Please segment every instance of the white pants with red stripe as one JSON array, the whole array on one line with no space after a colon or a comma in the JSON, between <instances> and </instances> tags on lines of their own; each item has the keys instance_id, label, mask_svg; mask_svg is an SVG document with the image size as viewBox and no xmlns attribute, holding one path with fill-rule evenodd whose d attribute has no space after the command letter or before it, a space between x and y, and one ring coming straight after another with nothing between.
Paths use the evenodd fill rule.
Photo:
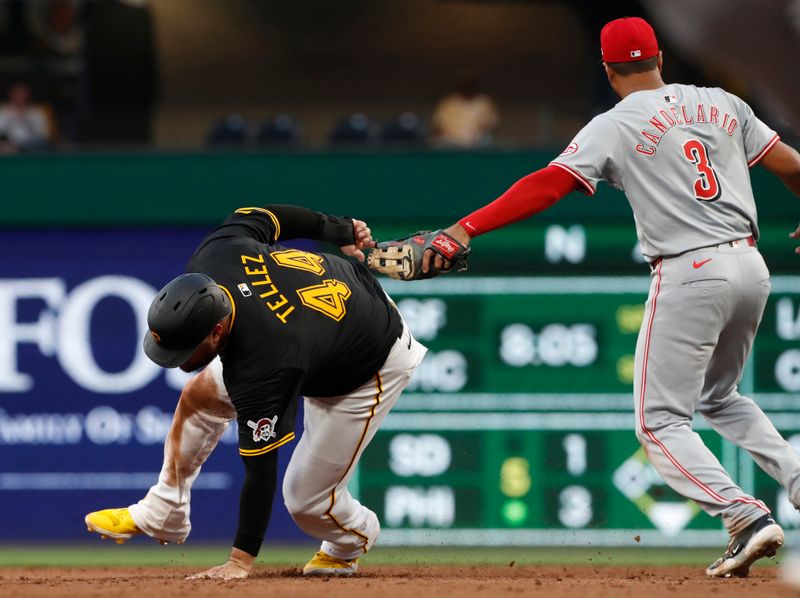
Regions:
<instances>
[{"instance_id":1,"label":"white pants with red stripe","mask_svg":"<svg viewBox=\"0 0 800 598\"><path fill-rule=\"evenodd\" d=\"M408 383L427 351L405 327L379 372L362 386L344 396L328 398L305 397L304 431L286 471L283 486L284 501L289 512L300 528L310 535L323 541L321 549L334 558L349 560L367 551L374 543L380 531L377 516L351 496L347 487L361 455ZM222 381L222 367L218 359L188 383L181 396L165 446L165 458L158 481L141 501L129 507L134 521L146 535L171 542L183 542L190 533L190 489L203 464L215 447L235 413Z\"/></svg>"},{"instance_id":2,"label":"white pants with red stripe","mask_svg":"<svg viewBox=\"0 0 800 598\"><path fill-rule=\"evenodd\" d=\"M769 273L758 250L743 243L735 247L725 245L698 250L660 261L653 269L651 286L636 350L634 391L637 435L653 465L665 482L682 495L693 500L711 516L721 516L727 529L733 535L769 511L764 504L738 487L692 427L694 412L701 413L717 433L748 452L761 468L785 487L793 504L800 507L800 457L780 435L760 408L750 399L739 394L738 387L770 290Z\"/></svg>"}]
</instances>

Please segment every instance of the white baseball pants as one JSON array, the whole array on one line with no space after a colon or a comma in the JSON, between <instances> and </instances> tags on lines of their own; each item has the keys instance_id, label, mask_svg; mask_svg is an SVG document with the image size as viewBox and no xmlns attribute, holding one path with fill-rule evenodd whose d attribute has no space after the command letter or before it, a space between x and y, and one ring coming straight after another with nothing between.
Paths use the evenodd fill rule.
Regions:
<instances>
[{"instance_id":1,"label":"white baseball pants","mask_svg":"<svg viewBox=\"0 0 800 598\"><path fill-rule=\"evenodd\" d=\"M692 427L694 411L701 413L714 430L731 442L748 451L759 466L787 489L791 502L800 507L800 457L776 430L762 410L749 398L738 393L738 385L770 292L769 272L757 248L738 242L694 251L658 262L653 270L650 292L636 349L634 391L637 435L652 464L664 481L680 494L695 501L709 515L720 516L729 532L735 534L769 511L763 502L745 493L732 479Z\"/></svg>"},{"instance_id":2,"label":"white baseball pants","mask_svg":"<svg viewBox=\"0 0 800 598\"><path fill-rule=\"evenodd\" d=\"M341 397L305 398L304 431L287 468L283 484L284 501L289 512L299 527L311 536L323 540L321 549L334 558L349 560L365 552L374 544L380 530L377 516L351 496L347 487L360 457L404 389L428 350L412 337L407 326L394 345L379 372L362 386ZM190 533L190 489L203 464L236 414L222 382L222 366L218 359L187 384L181 396L165 446L165 458L158 481L138 503L130 506L130 512L136 525L149 536L172 542L183 542Z\"/></svg>"}]
</instances>

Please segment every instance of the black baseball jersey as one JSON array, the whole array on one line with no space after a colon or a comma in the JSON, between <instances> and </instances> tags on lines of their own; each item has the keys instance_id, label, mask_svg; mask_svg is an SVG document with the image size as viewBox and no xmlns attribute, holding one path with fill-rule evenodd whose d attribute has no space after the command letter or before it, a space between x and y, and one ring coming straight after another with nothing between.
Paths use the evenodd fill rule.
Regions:
<instances>
[{"instance_id":1,"label":"black baseball jersey","mask_svg":"<svg viewBox=\"0 0 800 598\"><path fill-rule=\"evenodd\" d=\"M220 355L226 388L237 411L241 454L245 456L261 455L293 439L297 397L301 394L318 397L335 397L356 389L378 372L402 330L402 320L377 282L363 265L332 255L287 248L275 243L281 236L281 209L241 208L205 238L187 265L187 272L200 272L212 277L229 295L234 307L230 335Z\"/></svg>"}]
</instances>

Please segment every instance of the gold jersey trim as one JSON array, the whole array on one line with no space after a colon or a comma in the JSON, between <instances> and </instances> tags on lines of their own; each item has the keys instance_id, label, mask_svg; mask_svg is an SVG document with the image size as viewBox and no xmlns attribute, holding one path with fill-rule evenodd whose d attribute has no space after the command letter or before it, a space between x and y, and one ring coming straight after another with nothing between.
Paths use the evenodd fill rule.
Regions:
<instances>
[{"instance_id":1,"label":"gold jersey trim","mask_svg":"<svg viewBox=\"0 0 800 598\"><path fill-rule=\"evenodd\" d=\"M231 319L229 326L228 333L232 331L236 315L236 305L233 299L232 295L228 289L222 285L216 285L223 290L227 295L230 301L232 306Z\"/></svg>"},{"instance_id":2,"label":"gold jersey trim","mask_svg":"<svg viewBox=\"0 0 800 598\"><path fill-rule=\"evenodd\" d=\"M243 207L236 210L234 212L247 215L255 211L263 213L269 216L273 223L276 229L274 237L274 241L277 241L280 235L280 223L276 215L272 212L264 208L258 207Z\"/></svg>"},{"instance_id":3,"label":"gold jersey trim","mask_svg":"<svg viewBox=\"0 0 800 598\"><path fill-rule=\"evenodd\" d=\"M295 432L291 432L279 440L266 446L256 449L239 449L240 455L248 457L263 455L295 439Z\"/></svg>"}]
</instances>

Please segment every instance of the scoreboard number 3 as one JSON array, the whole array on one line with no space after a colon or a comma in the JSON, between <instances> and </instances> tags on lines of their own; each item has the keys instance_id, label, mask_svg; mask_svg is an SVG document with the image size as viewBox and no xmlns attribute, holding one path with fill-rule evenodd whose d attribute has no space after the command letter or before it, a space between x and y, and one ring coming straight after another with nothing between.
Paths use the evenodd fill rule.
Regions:
<instances>
[{"instance_id":1,"label":"scoreboard number 3","mask_svg":"<svg viewBox=\"0 0 800 598\"><path fill-rule=\"evenodd\" d=\"M563 526L570 528L582 528L588 526L594 516L591 491L581 485L573 484L564 488L559 495L559 504L558 517ZM570 433L563 437L562 444L566 457L566 468L569 474L576 477L583 475L587 469L587 442L585 436L575 433Z\"/></svg>"}]
</instances>

